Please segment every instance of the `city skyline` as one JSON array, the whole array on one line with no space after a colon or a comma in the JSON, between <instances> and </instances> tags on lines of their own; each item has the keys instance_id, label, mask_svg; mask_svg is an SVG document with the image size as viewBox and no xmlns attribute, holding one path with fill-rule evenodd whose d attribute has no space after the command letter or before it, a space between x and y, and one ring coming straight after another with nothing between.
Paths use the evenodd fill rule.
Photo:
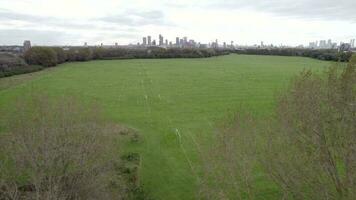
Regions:
<instances>
[{"instance_id":1,"label":"city skyline","mask_svg":"<svg viewBox=\"0 0 356 200\"><path fill-rule=\"evenodd\" d=\"M182 37L178 36L173 40L165 38L164 34L159 34L156 41L151 35L143 36L141 41L134 44L124 44L127 45L152 46L171 47L189 47L212 48L216 48L221 47L225 48L236 47L293 47L323 49L335 49L339 47L343 44L346 44L350 46L350 48L356 48L355 43L355 39L350 39L349 42L345 41L336 42L331 39L322 39L311 42L306 45L287 45L281 44L277 45L273 44L269 44L262 41L258 44L257 43L248 45L239 44L234 41L226 42L228 41L221 41L219 44L219 39L216 39L207 43L203 43L198 40L193 39L186 36ZM84 46L88 45L85 41ZM150 42L153 39L154 44ZM108 44L109 47L113 45ZM97 46L94 43L93 46Z\"/></svg>"},{"instance_id":2,"label":"city skyline","mask_svg":"<svg viewBox=\"0 0 356 200\"><path fill-rule=\"evenodd\" d=\"M142 37L141 42L126 44L120 44L117 42L106 44L102 43L98 44L89 44L88 42L84 42L84 47L97 46L107 47L132 46L143 47L158 46L156 47L179 48L298 48L321 49L336 49L351 50L355 51L356 48L355 43L355 39L352 39L348 42L341 41L339 44L331 39L326 40L324 39L313 41L306 45L299 45L293 46L280 44L280 45L269 44L262 41L258 44L246 45L234 43L236 42L234 41L227 42L222 40L219 44L219 39L206 43L201 43L200 41L190 38L186 36L182 37L177 36L174 40L170 40L165 38L163 34L158 34L157 40L150 35ZM25 40L23 45L0 45L0 47L6 47L15 48L23 46L25 49L32 45L30 40ZM83 46L81 45L52 45L55 46ZM36 44L33 46L37 46Z\"/></svg>"}]
</instances>

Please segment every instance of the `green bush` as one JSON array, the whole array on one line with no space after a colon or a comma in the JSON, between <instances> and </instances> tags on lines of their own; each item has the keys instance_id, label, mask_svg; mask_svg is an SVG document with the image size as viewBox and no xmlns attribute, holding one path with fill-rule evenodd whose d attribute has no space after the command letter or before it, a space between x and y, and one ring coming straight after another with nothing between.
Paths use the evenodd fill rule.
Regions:
<instances>
[{"instance_id":1,"label":"green bush","mask_svg":"<svg viewBox=\"0 0 356 200\"><path fill-rule=\"evenodd\" d=\"M78 49L77 57L77 61L88 61L92 59L93 57L93 53L91 49L89 48L82 48Z\"/></svg>"},{"instance_id":2,"label":"green bush","mask_svg":"<svg viewBox=\"0 0 356 200\"><path fill-rule=\"evenodd\" d=\"M56 52L57 58L57 63L59 64L63 63L67 61L67 56L62 48L58 47L53 47L52 49Z\"/></svg>"},{"instance_id":3,"label":"green bush","mask_svg":"<svg viewBox=\"0 0 356 200\"><path fill-rule=\"evenodd\" d=\"M25 53L25 59L28 64L33 65L40 65L46 67L56 66L58 61L56 52L53 48L47 47L34 47L30 49Z\"/></svg>"},{"instance_id":4,"label":"green bush","mask_svg":"<svg viewBox=\"0 0 356 200\"><path fill-rule=\"evenodd\" d=\"M67 57L68 61L73 61L71 62L78 61L88 61L93 59L93 50L89 48L72 48L66 52Z\"/></svg>"},{"instance_id":5,"label":"green bush","mask_svg":"<svg viewBox=\"0 0 356 200\"><path fill-rule=\"evenodd\" d=\"M93 53L93 59L96 60L101 59L103 58L104 50L104 49L100 47L97 47L92 49Z\"/></svg>"}]
</instances>

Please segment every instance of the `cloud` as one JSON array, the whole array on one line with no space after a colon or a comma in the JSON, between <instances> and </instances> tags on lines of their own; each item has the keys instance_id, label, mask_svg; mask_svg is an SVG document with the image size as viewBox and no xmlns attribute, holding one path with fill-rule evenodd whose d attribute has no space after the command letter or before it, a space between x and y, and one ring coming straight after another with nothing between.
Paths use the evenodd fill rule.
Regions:
<instances>
[{"instance_id":1,"label":"cloud","mask_svg":"<svg viewBox=\"0 0 356 200\"><path fill-rule=\"evenodd\" d=\"M148 11L143 11L141 12L132 10L128 10L124 12L119 14L106 16L99 19L100 20L104 22L115 23L113 24L132 26L136 26L155 25L168 25L167 21L166 23L164 12L156 10Z\"/></svg>"},{"instance_id":2,"label":"cloud","mask_svg":"<svg viewBox=\"0 0 356 200\"><path fill-rule=\"evenodd\" d=\"M83 29L88 29L93 28L93 24L86 22L74 19L66 19L53 17L34 15L18 13L19 12L14 12L2 9L1 11L0 9L0 21L19 21L38 26L60 27L66 28Z\"/></svg>"},{"instance_id":3,"label":"cloud","mask_svg":"<svg viewBox=\"0 0 356 200\"><path fill-rule=\"evenodd\" d=\"M28 39L32 40L36 43L49 45L54 44L67 44L71 42L76 44L80 44L84 41L93 42L112 40L117 40L138 38L139 29L137 29L136 25L131 23L124 23L120 24L103 22L98 18L87 19L83 18L80 19L52 17L20 13L2 9L0 9L0 24L1 40L2 44L20 44L23 40ZM136 15L141 17L148 16L159 18L160 14L153 12L142 13L144 14L137 13Z\"/></svg>"},{"instance_id":4,"label":"cloud","mask_svg":"<svg viewBox=\"0 0 356 200\"><path fill-rule=\"evenodd\" d=\"M7 22L12 21L25 22L30 26L53 27L65 29L86 30L101 30L120 31L124 31L129 32L138 31L137 26L156 25L168 25L165 19L163 12L154 10L150 11L145 11L141 12L132 10L127 10L121 13L122 14L110 15L105 17L101 17L85 19L63 18L25 14L14 12L8 10L0 9L0 21Z\"/></svg>"},{"instance_id":5,"label":"cloud","mask_svg":"<svg viewBox=\"0 0 356 200\"><path fill-rule=\"evenodd\" d=\"M65 33L60 31L39 30L29 29L23 29L25 30L17 29L0 29L0 44L4 44L8 45L12 44L21 44L24 40L28 40L30 39L33 44L37 44L42 45L42 44L51 45L61 44L64 40L70 42L76 40L74 39L78 37L78 35Z\"/></svg>"},{"instance_id":6,"label":"cloud","mask_svg":"<svg viewBox=\"0 0 356 200\"><path fill-rule=\"evenodd\" d=\"M181 7L185 5L186 8L193 8L212 9L229 11L233 11L245 9L253 10L254 11L270 13L278 16L291 17L307 19L332 20L336 20L349 21L356 22L356 14L355 10L356 6L356 1L354 0L302 0L256 0L252 1L238 0L226 0L222 1L218 0L207 0L203 1L198 1L179 3L168 3L167 5L178 7Z\"/></svg>"}]
</instances>

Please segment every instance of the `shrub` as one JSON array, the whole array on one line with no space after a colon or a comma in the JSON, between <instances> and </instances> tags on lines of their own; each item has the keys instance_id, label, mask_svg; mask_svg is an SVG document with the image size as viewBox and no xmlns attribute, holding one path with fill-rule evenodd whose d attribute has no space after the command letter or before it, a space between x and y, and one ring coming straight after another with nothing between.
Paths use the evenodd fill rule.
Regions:
<instances>
[{"instance_id":1,"label":"shrub","mask_svg":"<svg viewBox=\"0 0 356 200\"><path fill-rule=\"evenodd\" d=\"M28 64L33 65L40 65L46 67L56 66L57 64L57 56L56 52L53 48L47 47L32 47L32 48L25 52L25 59Z\"/></svg>"},{"instance_id":2,"label":"shrub","mask_svg":"<svg viewBox=\"0 0 356 200\"><path fill-rule=\"evenodd\" d=\"M59 64L63 63L67 61L67 56L62 48L58 47L54 47L52 48L56 53L57 59L57 63Z\"/></svg>"},{"instance_id":3,"label":"shrub","mask_svg":"<svg viewBox=\"0 0 356 200\"><path fill-rule=\"evenodd\" d=\"M67 54L68 61L73 61L71 62L78 61L88 61L92 59L93 59L93 53L92 49L88 48L72 48L68 51L66 51L66 56Z\"/></svg>"},{"instance_id":4,"label":"shrub","mask_svg":"<svg viewBox=\"0 0 356 200\"><path fill-rule=\"evenodd\" d=\"M96 60L102 59L104 55L104 49L100 47L96 47L92 49L93 53L93 59Z\"/></svg>"},{"instance_id":5,"label":"shrub","mask_svg":"<svg viewBox=\"0 0 356 200\"><path fill-rule=\"evenodd\" d=\"M87 107L81 106L72 99L60 99L51 104L47 97L40 96L33 98L27 103L19 103L9 120L7 130L9 134L1 135L0 155L1 159L0 168L0 199L61 199L65 200L76 199L125 199L127 195L127 184L116 169L122 164L117 153L117 131L105 127L96 107Z\"/></svg>"},{"instance_id":6,"label":"shrub","mask_svg":"<svg viewBox=\"0 0 356 200\"><path fill-rule=\"evenodd\" d=\"M77 61L88 61L92 59L93 57L92 50L89 48L81 48L79 49L78 50L77 57Z\"/></svg>"}]
</instances>

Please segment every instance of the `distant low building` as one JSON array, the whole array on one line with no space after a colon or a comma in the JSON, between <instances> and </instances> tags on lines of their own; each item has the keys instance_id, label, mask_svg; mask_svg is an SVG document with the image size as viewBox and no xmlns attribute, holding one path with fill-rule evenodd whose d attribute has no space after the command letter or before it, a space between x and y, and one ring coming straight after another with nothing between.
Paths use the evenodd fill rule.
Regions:
<instances>
[{"instance_id":1,"label":"distant low building","mask_svg":"<svg viewBox=\"0 0 356 200\"><path fill-rule=\"evenodd\" d=\"M22 46L0 46L0 52L10 53L15 54L22 54L24 51L24 47Z\"/></svg>"}]
</instances>

